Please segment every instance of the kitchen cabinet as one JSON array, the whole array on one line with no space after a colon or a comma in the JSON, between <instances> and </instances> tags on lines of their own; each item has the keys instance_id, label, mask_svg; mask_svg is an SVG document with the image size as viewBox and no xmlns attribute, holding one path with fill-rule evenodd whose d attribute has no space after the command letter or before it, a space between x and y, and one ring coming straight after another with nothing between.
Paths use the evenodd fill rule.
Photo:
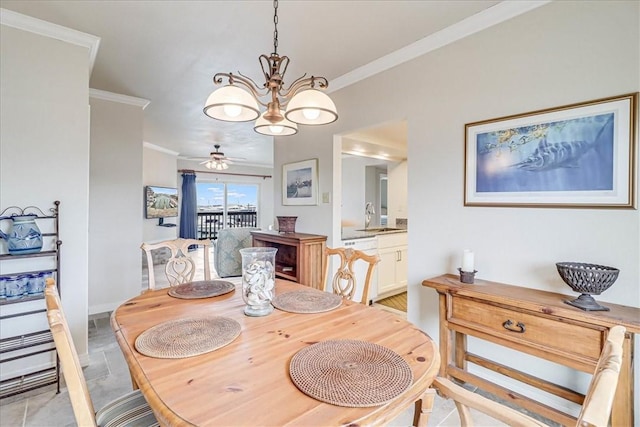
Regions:
<instances>
[{"instance_id":1,"label":"kitchen cabinet","mask_svg":"<svg viewBox=\"0 0 640 427\"><path fill-rule=\"evenodd\" d=\"M321 282L324 269L324 252L327 236L302 233L282 233L271 231L252 231L253 247L274 247L278 249L275 258L276 276L318 289L323 290L324 286Z\"/></svg>"},{"instance_id":2,"label":"kitchen cabinet","mask_svg":"<svg viewBox=\"0 0 640 427\"><path fill-rule=\"evenodd\" d=\"M381 260L378 264L377 291L376 299L381 299L405 291L407 286L408 265L407 250L407 233L392 233L392 234L377 235L378 245L378 254Z\"/></svg>"}]
</instances>

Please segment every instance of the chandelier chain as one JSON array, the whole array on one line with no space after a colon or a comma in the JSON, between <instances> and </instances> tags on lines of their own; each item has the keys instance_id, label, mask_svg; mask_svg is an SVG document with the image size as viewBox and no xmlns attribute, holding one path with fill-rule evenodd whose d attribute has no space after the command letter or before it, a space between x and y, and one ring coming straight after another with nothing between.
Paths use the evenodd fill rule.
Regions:
<instances>
[{"instance_id":1,"label":"chandelier chain","mask_svg":"<svg viewBox=\"0 0 640 427\"><path fill-rule=\"evenodd\" d=\"M274 0L273 2L274 10L274 20L273 18L274 26L274 54L278 55L277 54L278 40L278 27L277 29L278 21L278 14L277 16L278 8L278 0Z\"/></svg>"}]
</instances>

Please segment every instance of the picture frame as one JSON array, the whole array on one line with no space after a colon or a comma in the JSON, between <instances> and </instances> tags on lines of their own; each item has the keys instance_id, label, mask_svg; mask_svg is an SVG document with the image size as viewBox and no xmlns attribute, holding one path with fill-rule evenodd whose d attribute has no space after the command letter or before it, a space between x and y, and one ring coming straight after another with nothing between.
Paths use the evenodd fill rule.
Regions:
<instances>
[{"instance_id":1,"label":"picture frame","mask_svg":"<svg viewBox=\"0 0 640 427\"><path fill-rule=\"evenodd\" d=\"M637 112L638 92L629 94L465 124L464 206L529 207L589 208L636 208L636 188Z\"/></svg>"},{"instance_id":2,"label":"picture frame","mask_svg":"<svg viewBox=\"0 0 640 427\"><path fill-rule=\"evenodd\" d=\"M317 170L318 162L317 158L283 165L282 182L283 205L317 205L318 201L318 174Z\"/></svg>"}]
</instances>

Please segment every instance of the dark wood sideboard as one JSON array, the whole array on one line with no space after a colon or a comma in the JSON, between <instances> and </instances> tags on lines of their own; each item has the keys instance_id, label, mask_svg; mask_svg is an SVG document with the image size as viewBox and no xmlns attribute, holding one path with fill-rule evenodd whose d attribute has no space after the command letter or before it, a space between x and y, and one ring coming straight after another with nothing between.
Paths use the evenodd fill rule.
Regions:
<instances>
[{"instance_id":1,"label":"dark wood sideboard","mask_svg":"<svg viewBox=\"0 0 640 427\"><path fill-rule=\"evenodd\" d=\"M327 236L302 233L282 233L274 231L251 231L254 247L274 247L278 249L275 257L276 267L276 276L324 291L324 286L321 282L324 269L324 258L323 254L326 243Z\"/></svg>"},{"instance_id":2,"label":"dark wood sideboard","mask_svg":"<svg viewBox=\"0 0 640 427\"><path fill-rule=\"evenodd\" d=\"M423 286L435 289L439 295L441 368L439 375L472 384L497 396L564 425L575 425L576 418L468 372L467 364L472 363L581 405L585 397L580 393L472 353L467 350L467 336L471 336L566 366L592 375L609 329L618 324L627 328L624 344L624 356L611 419L611 426L634 426L633 360L634 334L640 333L640 308L604 303L611 311L584 311L564 303L565 299L574 299L577 295L570 296L551 292L475 279L475 284L465 284L459 281L459 276L448 274L422 281Z\"/></svg>"}]
</instances>

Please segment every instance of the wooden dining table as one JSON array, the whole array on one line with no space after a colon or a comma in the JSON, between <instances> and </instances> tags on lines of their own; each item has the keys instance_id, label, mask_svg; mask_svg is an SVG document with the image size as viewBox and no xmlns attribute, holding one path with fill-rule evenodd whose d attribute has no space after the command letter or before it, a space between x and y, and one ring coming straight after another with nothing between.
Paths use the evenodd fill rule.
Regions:
<instances>
[{"instance_id":1,"label":"wooden dining table","mask_svg":"<svg viewBox=\"0 0 640 427\"><path fill-rule=\"evenodd\" d=\"M241 285L236 285L235 291L211 298L182 299L169 296L167 288L144 293L125 302L114 311L111 317L111 324L130 370L132 378L143 393L162 426L280 426L385 425L416 403L419 424L425 425L433 403L434 394L430 386L439 369L440 357L436 344L428 335L409 322L392 313L346 300L337 308L325 312L310 314L292 313L276 309L266 317L245 316ZM364 341L384 346L401 356L409 365L414 379L407 389L392 400L379 406L363 407L346 407L322 402L306 395L296 387L289 374L290 361L297 352L316 343L343 339ZM146 330L167 321L198 316L222 316L236 320L241 326L241 334L226 346L201 355L176 359L168 359L145 356L136 350L135 339ZM277 278L275 294L310 288Z\"/></svg>"}]
</instances>

